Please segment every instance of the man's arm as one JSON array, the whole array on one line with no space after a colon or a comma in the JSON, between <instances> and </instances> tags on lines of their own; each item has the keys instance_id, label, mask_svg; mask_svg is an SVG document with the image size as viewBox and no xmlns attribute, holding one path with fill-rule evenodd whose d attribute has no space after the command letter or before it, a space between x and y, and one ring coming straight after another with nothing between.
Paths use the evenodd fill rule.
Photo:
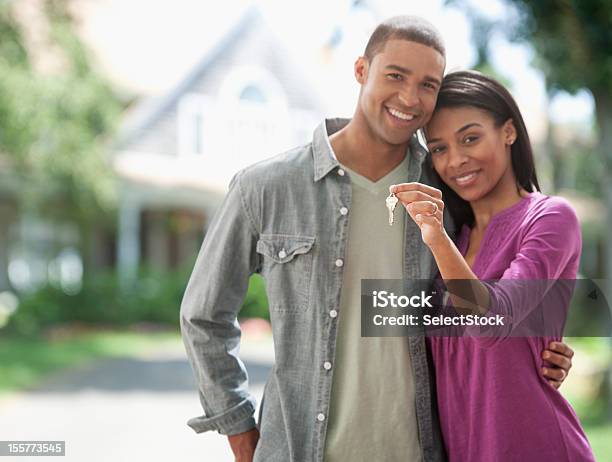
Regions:
<instances>
[{"instance_id":1,"label":"man's arm","mask_svg":"<svg viewBox=\"0 0 612 462\"><path fill-rule=\"evenodd\" d=\"M547 378L550 384L554 387L558 389L566 378L572 366L572 359L574 355L573 349L568 345L562 342L551 342L548 349L542 352L542 358L546 361L550 363L553 367L543 367L541 372L543 376Z\"/></svg>"},{"instance_id":2,"label":"man's arm","mask_svg":"<svg viewBox=\"0 0 612 462\"><path fill-rule=\"evenodd\" d=\"M258 237L254 219L248 207L241 185L241 171L233 177L227 194L212 221L200 250L183 298L180 310L180 323L183 340L199 390L199 396L205 415L190 419L187 424L198 433L213 430L226 435L236 435L255 429L255 399L247 392L247 375L245 366L238 356L240 333L237 315L241 308L247 289L250 275L259 270L259 258L255 250Z\"/></svg>"},{"instance_id":3,"label":"man's arm","mask_svg":"<svg viewBox=\"0 0 612 462\"><path fill-rule=\"evenodd\" d=\"M235 462L252 462L254 454L259 438L259 432L256 428L246 432L235 435L228 436L228 440L233 453L235 457Z\"/></svg>"}]
</instances>

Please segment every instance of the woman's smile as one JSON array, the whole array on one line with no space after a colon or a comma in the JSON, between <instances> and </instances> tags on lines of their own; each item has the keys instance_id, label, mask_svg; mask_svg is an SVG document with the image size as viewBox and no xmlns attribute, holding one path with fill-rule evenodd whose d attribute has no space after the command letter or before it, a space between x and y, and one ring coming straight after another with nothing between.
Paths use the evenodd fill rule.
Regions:
<instances>
[{"instance_id":1,"label":"woman's smile","mask_svg":"<svg viewBox=\"0 0 612 462\"><path fill-rule=\"evenodd\" d=\"M477 170L472 170L450 178L460 187L466 187L471 186L478 181L478 176L481 171L480 169L475 169Z\"/></svg>"}]
</instances>

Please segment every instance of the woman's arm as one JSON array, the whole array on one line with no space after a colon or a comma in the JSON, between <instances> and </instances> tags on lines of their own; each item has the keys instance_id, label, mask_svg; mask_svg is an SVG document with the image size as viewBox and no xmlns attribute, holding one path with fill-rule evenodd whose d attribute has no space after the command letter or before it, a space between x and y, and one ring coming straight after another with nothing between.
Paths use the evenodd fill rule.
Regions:
<instances>
[{"instance_id":1,"label":"woman's arm","mask_svg":"<svg viewBox=\"0 0 612 462\"><path fill-rule=\"evenodd\" d=\"M404 188L405 185L397 185L390 188L390 192L395 192L406 208L411 217L415 219L417 214L425 215L425 220L419 220L426 225L420 225L423 239L431 248L443 278L447 282L453 279L474 280L475 290L484 289L488 298L489 292L480 282L454 244L445 233L442 225L444 206L441 192L435 188L413 182L411 188ZM560 241L558 232L555 236L536 230L523 249L504 274L505 278L545 273L555 275L566 265L559 266L560 261L553 257L551 265L533 258L534 251L541 252L543 238L548 241L545 245L549 253L560 255L564 259L563 254L574 255L580 252L581 243L579 223L572 209L561 204L557 205L550 210L547 221L552 221L552 229L567 231L574 245L567 246L567 235ZM541 373L553 387L559 388L571 369L574 352L569 345L562 342L551 342L546 350L542 351L542 359L550 363L553 367L543 367ZM433 213L437 220L428 222L428 217L435 211L440 213ZM558 252L558 246L565 248L565 252ZM415 205L419 202L426 202L425 204ZM537 267L545 264L544 268Z\"/></svg>"},{"instance_id":2,"label":"woman's arm","mask_svg":"<svg viewBox=\"0 0 612 462\"><path fill-rule=\"evenodd\" d=\"M441 275L450 294L453 306L463 314L471 313L485 315L490 307L489 291L485 285L481 283L444 229L443 220L444 204L441 191L430 186L415 182L390 186L390 192L394 192L411 217L420 228L423 241L431 250Z\"/></svg>"},{"instance_id":3,"label":"woman's arm","mask_svg":"<svg viewBox=\"0 0 612 462\"><path fill-rule=\"evenodd\" d=\"M484 314L490 311L505 316L515 327L540 304L553 285L557 289L546 298L548 302L562 303L566 297L567 289L562 281L555 285L555 280L559 279L570 261L579 257L581 247L580 228L576 215L567 202L553 197L528 230L521 243L521 248L497 284L484 283L478 279L445 231L442 223L444 206L440 190L418 183L406 183L390 187L420 228L423 240L432 252L449 292L469 301L464 307L474 313ZM463 281L453 283L456 278Z\"/></svg>"}]
</instances>

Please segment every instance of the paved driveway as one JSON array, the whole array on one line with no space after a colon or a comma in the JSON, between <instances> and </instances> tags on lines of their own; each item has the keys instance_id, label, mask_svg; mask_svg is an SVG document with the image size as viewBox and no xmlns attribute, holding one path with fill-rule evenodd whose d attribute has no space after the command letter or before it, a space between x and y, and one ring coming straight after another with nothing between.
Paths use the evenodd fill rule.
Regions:
<instances>
[{"instance_id":1,"label":"paved driveway","mask_svg":"<svg viewBox=\"0 0 612 462\"><path fill-rule=\"evenodd\" d=\"M0 401L0 440L66 440L66 457L53 459L78 462L129 461L234 462L225 437L213 432L198 435L185 424L188 419L202 413L189 363L186 358L182 343L178 340L175 345L134 358L100 360L85 366L55 375L35 390L10 396ZM240 354L245 362L249 373L250 389L260 403L264 382L273 362L272 341L244 341ZM40 457L2 457L0 462L12 460L19 462L33 461L40 462Z\"/></svg>"}]
</instances>

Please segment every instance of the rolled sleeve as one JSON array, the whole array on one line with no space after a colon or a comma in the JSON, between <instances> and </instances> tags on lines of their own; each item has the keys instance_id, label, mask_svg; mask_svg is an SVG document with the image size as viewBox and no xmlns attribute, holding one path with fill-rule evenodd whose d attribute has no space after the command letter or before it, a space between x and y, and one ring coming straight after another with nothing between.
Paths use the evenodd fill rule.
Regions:
<instances>
[{"instance_id":1,"label":"rolled sleeve","mask_svg":"<svg viewBox=\"0 0 612 462\"><path fill-rule=\"evenodd\" d=\"M244 432L254 427L255 400L248 392L248 378L246 368L238 356L241 332L237 318L246 294L250 275L259 270L259 258L255 250L258 234L240 184L242 171L233 177L227 194L210 224L190 278L180 308L180 325L183 340L199 391L199 396L205 415L190 419L187 424L198 433L213 430L229 435Z\"/></svg>"},{"instance_id":2,"label":"rolled sleeve","mask_svg":"<svg viewBox=\"0 0 612 462\"><path fill-rule=\"evenodd\" d=\"M253 416L255 411L256 403L251 398L248 398L221 414L209 417L205 416L195 417L189 420L188 424L196 433L200 433L213 430L217 431L222 434L231 435L248 431L256 427L256 423Z\"/></svg>"}]
</instances>

